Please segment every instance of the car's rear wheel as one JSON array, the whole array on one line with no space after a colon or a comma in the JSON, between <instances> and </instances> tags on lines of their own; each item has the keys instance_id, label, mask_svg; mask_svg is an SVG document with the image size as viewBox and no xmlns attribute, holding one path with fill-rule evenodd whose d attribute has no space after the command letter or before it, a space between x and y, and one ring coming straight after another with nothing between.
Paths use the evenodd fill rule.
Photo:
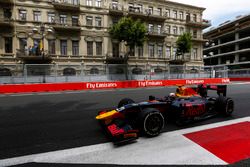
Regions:
<instances>
[{"instance_id":1,"label":"car's rear wheel","mask_svg":"<svg viewBox=\"0 0 250 167\"><path fill-rule=\"evenodd\" d=\"M234 109L234 102L232 98L227 98L223 96L219 96L216 100L216 108L217 112L219 112L225 115L225 116L229 116L233 113Z\"/></svg>"},{"instance_id":2,"label":"car's rear wheel","mask_svg":"<svg viewBox=\"0 0 250 167\"><path fill-rule=\"evenodd\" d=\"M160 134L162 129L163 129L165 123L163 115L157 109L153 108L145 108L139 115L139 120L141 131L146 135L150 137L152 137L156 136Z\"/></svg>"},{"instance_id":3,"label":"car's rear wheel","mask_svg":"<svg viewBox=\"0 0 250 167\"><path fill-rule=\"evenodd\" d=\"M125 105L135 103L135 101L129 98L125 98L121 100L120 101L118 104L118 108L119 108Z\"/></svg>"}]
</instances>

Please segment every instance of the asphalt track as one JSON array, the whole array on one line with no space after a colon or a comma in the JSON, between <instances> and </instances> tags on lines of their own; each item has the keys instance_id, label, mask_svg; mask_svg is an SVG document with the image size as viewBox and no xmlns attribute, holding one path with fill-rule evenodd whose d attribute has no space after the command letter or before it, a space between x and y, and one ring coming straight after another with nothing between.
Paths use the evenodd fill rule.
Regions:
<instances>
[{"instance_id":1,"label":"asphalt track","mask_svg":"<svg viewBox=\"0 0 250 167\"><path fill-rule=\"evenodd\" d=\"M97 112L105 108L116 106L120 99L126 97L130 97L137 101L143 101L150 95L161 97L174 91L174 88L153 88L149 89L112 90L104 91L78 92L66 92L46 94L41 93L32 95L9 95L0 97L0 159L8 158L32 154L64 149L79 147L96 144L108 142L108 140L102 132L94 118ZM250 85L232 85L228 86L228 96L232 97L235 101L235 112L232 116L227 118L223 117L218 117L201 122L196 123L183 127L179 127L172 123L168 123L164 131L168 132L180 129L233 119L245 117L249 116L250 89Z\"/></svg>"}]
</instances>

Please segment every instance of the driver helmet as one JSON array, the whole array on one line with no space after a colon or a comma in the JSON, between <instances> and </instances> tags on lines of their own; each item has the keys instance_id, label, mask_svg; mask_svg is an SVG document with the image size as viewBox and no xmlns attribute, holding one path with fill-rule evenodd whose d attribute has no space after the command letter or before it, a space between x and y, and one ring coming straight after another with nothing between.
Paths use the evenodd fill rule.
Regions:
<instances>
[{"instance_id":1,"label":"driver helmet","mask_svg":"<svg viewBox=\"0 0 250 167\"><path fill-rule=\"evenodd\" d=\"M175 97L175 93L170 93L169 96L171 97Z\"/></svg>"}]
</instances>

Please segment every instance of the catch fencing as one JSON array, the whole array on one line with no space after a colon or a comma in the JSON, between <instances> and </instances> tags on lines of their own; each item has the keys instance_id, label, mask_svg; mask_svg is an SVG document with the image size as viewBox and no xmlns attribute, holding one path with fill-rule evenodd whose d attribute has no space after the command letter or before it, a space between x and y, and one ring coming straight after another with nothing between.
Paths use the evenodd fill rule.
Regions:
<instances>
[{"instance_id":1,"label":"catch fencing","mask_svg":"<svg viewBox=\"0 0 250 167\"><path fill-rule=\"evenodd\" d=\"M7 84L30 83L49 83L72 82L84 82L107 81L112 81L135 80L155 80L178 79L184 79L207 78L226 78L230 75L235 75L239 72L233 72L228 70L226 66L216 67L210 67L206 66L202 67L198 66L178 65L168 65L159 67L155 67L147 65L143 66L135 66L119 64L95 65L77 65L69 64L65 65L51 64L19 64L15 65L0 65L0 84ZM246 74L250 75L249 71L247 71Z\"/></svg>"}]
</instances>

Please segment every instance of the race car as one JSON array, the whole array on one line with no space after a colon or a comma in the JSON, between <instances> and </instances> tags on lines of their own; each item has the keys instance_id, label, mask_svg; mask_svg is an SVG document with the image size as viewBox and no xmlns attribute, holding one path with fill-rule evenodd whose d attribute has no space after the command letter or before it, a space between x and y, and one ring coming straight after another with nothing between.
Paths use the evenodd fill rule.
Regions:
<instances>
[{"instance_id":1,"label":"race car","mask_svg":"<svg viewBox=\"0 0 250 167\"><path fill-rule=\"evenodd\" d=\"M139 135L143 134L147 136L152 137L159 135L167 122L174 121L179 125L184 125L187 123L199 120L207 119L214 116L221 114L226 116L230 116L234 110L234 100L226 96L227 90L227 85L206 85L202 84L195 87L186 87L182 85L178 85L175 93L170 93L169 95L162 98L156 98L150 95L147 101L136 103L131 98L124 98L119 102L118 107L108 110L100 111L96 117L96 118L115 144L120 144L137 139ZM218 97L208 97L208 90L216 90Z\"/></svg>"}]
</instances>

